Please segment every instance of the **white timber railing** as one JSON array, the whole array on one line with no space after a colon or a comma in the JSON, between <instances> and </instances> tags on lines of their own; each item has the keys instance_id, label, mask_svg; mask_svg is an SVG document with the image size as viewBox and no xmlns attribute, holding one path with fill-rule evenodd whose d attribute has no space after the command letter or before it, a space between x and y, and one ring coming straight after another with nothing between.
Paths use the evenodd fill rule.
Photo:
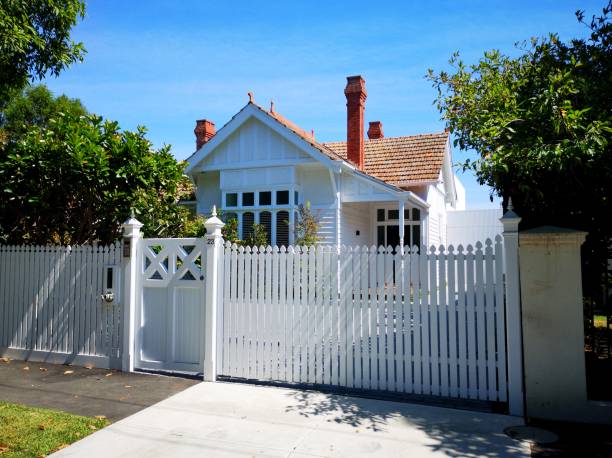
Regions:
<instances>
[{"instance_id":1,"label":"white timber railing","mask_svg":"<svg viewBox=\"0 0 612 458\"><path fill-rule=\"evenodd\" d=\"M399 249L372 247L244 247L226 244L223 255L222 344L220 374L228 377L384 391L503 402L507 400L506 369L506 336L504 299L502 238L498 236L494 242L488 239L483 246L479 241L475 246Z\"/></svg>"},{"instance_id":2,"label":"white timber railing","mask_svg":"<svg viewBox=\"0 0 612 458\"><path fill-rule=\"evenodd\" d=\"M120 367L121 339L121 312L118 300L120 278L116 269L120 262L120 242L109 246L90 245L69 247L57 246L0 246L0 354L14 358L61 363L90 364L100 367ZM113 301L107 302L102 297L103 293L113 290Z\"/></svg>"}]
</instances>

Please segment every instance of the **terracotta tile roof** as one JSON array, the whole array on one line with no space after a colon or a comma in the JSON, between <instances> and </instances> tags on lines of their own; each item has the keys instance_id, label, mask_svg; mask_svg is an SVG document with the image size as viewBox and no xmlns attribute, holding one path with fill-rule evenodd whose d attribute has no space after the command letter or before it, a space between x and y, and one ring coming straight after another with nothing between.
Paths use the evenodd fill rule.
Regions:
<instances>
[{"instance_id":1,"label":"terracotta tile roof","mask_svg":"<svg viewBox=\"0 0 612 458\"><path fill-rule=\"evenodd\" d=\"M424 181L437 181L443 162L445 150L449 134L445 132L440 133L386 138L364 141L365 165L365 173L395 186L404 187ZM345 160L347 156L346 149L346 142L331 142L323 144Z\"/></svg>"},{"instance_id":2,"label":"terracotta tile roof","mask_svg":"<svg viewBox=\"0 0 612 458\"><path fill-rule=\"evenodd\" d=\"M365 173L390 185L403 188L427 181L438 181L444 157L445 149L449 134L445 132L440 133L395 137L364 141L365 155ZM268 110L253 102L249 102L277 121L329 157L333 160L342 160L347 161L346 142L335 142L323 143L317 142L312 134L304 130L277 112Z\"/></svg>"}]
</instances>

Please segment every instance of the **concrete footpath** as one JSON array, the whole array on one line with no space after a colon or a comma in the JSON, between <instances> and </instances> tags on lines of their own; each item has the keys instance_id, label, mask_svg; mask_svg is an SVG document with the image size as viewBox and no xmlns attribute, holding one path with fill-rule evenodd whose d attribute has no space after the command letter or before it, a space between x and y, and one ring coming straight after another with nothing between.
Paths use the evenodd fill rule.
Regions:
<instances>
[{"instance_id":1,"label":"concrete footpath","mask_svg":"<svg viewBox=\"0 0 612 458\"><path fill-rule=\"evenodd\" d=\"M229 383L200 383L108 427L52 455L56 457L113 457L132 456L161 457L178 456L235 457L242 456L293 457L357 457L361 456L400 457L530 457L529 445L506 437L503 431L506 427L522 423L522 419L501 415L412 404L326 394L317 392Z\"/></svg>"}]
</instances>

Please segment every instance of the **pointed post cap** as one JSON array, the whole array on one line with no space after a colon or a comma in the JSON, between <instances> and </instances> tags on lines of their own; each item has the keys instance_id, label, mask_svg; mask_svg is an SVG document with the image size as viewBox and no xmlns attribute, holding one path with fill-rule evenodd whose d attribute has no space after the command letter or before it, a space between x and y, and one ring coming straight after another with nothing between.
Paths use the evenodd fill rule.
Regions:
<instances>
[{"instance_id":1,"label":"pointed post cap","mask_svg":"<svg viewBox=\"0 0 612 458\"><path fill-rule=\"evenodd\" d=\"M220 237L221 235L221 230L225 225L217 216L216 206L213 206L211 213L211 217L207 219L204 225L206 229L207 234L206 235L207 238Z\"/></svg>"},{"instance_id":2,"label":"pointed post cap","mask_svg":"<svg viewBox=\"0 0 612 458\"><path fill-rule=\"evenodd\" d=\"M132 208L130 216L123 224L123 227L129 226L132 227L140 228L144 225L135 217L134 211Z\"/></svg>"},{"instance_id":3,"label":"pointed post cap","mask_svg":"<svg viewBox=\"0 0 612 458\"><path fill-rule=\"evenodd\" d=\"M138 236L143 225L140 221L136 219L133 209L132 209L130 217L122 225L123 229L123 233L124 237L129 237Z\"/></svg>"},{"instance_id":4,"label":"pointed post cap","mask_svg":"<svg viewBox=\"0 0 612 458\"><path fill-rule=\"evenodd\" d=\"M514 211L511 197L509 197L507 208L507 210L500 219L500 221L503 225L504 229L504 232L518 232L518 226L522 218L517 214Z\"/></svg>"}]
</instances>

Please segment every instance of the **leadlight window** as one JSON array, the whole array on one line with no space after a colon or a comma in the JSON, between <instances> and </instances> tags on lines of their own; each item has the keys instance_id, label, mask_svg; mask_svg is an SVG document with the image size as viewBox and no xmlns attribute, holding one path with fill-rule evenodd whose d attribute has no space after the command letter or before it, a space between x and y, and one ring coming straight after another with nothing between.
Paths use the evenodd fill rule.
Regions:
<instances>
[{"instance_id":1,"label":"leadlight window","mask_svg":"<svg viewBox=\"0 0 612 458\"><path fill-rule=\"evenodd\" d=\"M281 246L289 246L289 211L279 211L276 215L276 245Z\"/></svg>"},{"instance_id":2,"label":"leadlight window","mask_svg":"<svg viewBox=\"0 0 612 458\"><path fill-rule=\"evenodd\" d=\"M254 213L250 212L245 212L242 216L242 239L246 239L253 234Z\"/></svg>"},{"instance_id":3,"label":"leadlight window","mask_svg":"<svg viewBox=\"0 0 612 458\"><path fill-rule=\"evenodd\" d=\"M288 205L289 203L289 191L287 190L276 191L276 204L279 205Z\"/></svg>"},{"instance_id":4,"label":"leadlight window","mask_svg":"<svg viewBox=\"0 0 612 458\"><path fill-rule=\"evenodd\" d=\"M227 193L226 196L226 207L237 207L238 205L238 193Z\"/></svg>"},{"instance_id":5,"label":"leadlight window","mask_svg":"<svg viewBox=\"0 0 612 458\"><path fill-rule=\"evenodd\" d=\"M272 192L270 191L261 191L263 192L259 192L259 205L262 206L267 206L272 204Z\"/></svg>"},{"instance_id":6,"label":"leadlight window","mask_svg":"<svg viewBox=\"0 0 612 458\"><path fill-rule=\"evenodd\" d=\"M264 228L266 232L267 239L267 243L269 246L272 242L272 214L268 211L262 211L259 216L259 222Z\"/></svg>"},{"instance_id":7,"label":"leadlight window","mask_svg":"<svg viewBox=\"0 0 612 458\"><path fill-rule=\"evenodd\" d=\"M255 197L254 192L244 192L242 195L242 206L248 207L256 205L255 204Z\"/></svg>"},{"instance_id":8,"label":"leadlight window","mask_svg":"<svg viewBox=\"0 0 612 458\"><path fill-rule=\"evenodd\" d=\"M288 246L291 236L292 227L288 224L289 216L289 208L299 204L299 192L294 189L281 189L277 190L263 190L228 192L224 193L223 218L225 222L235 218L238 222L238 230L240 239L245 240L253 234L253 226L256 221L264 226L269 244L282 245Z\"/></svg>"}]
</instances>

